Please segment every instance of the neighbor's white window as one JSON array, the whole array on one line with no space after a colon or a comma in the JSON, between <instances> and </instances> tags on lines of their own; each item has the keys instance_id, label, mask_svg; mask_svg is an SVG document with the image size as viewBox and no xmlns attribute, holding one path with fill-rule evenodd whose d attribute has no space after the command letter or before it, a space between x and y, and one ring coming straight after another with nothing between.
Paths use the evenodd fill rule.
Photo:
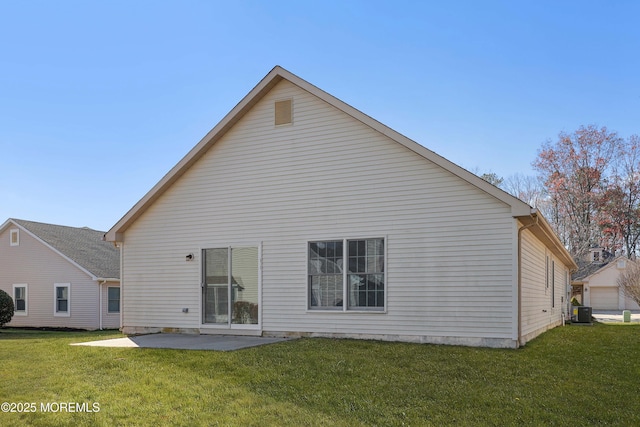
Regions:
<instances>
[{"instance_id":1,"label":"neighbor's white window","mask_svg":"<svg viewBox=\"0 0 640 427\"><path fill-rule=\"evenodd\" d=\"M54 284L54 316L70 316L70 283L64 284Z\"/></svg>"},{"instance_id":2,"label":"neighbor's white window","mask_svg":"<svg viewBox=\"0 0 640 427\"><path fill-rule=\"evenodd\" d=\"M120 313L120 287L108 287L108 313Z\"/></svg>"},{"instance_id":3,"label":"neighbor's white window","mask_svg":"<svg viewBox=\"0 0 640 427\"><path fill-rule=\"evenodd\" d=\"M13 229L11 230L10 231L10 246L19 246L19 229Z\"/></svg>"},{"instance_id":4,"label":"neighbor's white window","mask_svg":"<svg viewBox=\"0 0 640 427\"><path fill-rule=\"evenodd\" d=\"M27 284L14 284L13 287L14 311L15 315L25 316L28 314L27 295Z\"/></svg>"},{"instance_id":5,"label":"neighbor's white window","mask_svg":"<svg viewBox=\"0 0 640 427\"><path fill-rule=\"evenodd\" d=\"M351 239L327 241L316 241L308 243L308 270L309 304L310 309L343 310L383 311L385 307L385 240L380 237L370 239Z\"/></svg>"}]
</instances>

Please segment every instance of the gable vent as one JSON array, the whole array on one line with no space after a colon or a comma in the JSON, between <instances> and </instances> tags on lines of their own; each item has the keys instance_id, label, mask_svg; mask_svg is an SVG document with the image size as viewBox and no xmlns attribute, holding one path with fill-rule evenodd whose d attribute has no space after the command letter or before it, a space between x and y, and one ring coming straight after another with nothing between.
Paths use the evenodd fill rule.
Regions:
<instances>
[{"instance_id":1,"label":"gable vent","mask_svg":"<svg viewBox=\"0 0 640 427\"><path fill-rule=\"evenodd\" d=\"M292 101L290 98L289 100L275 101L275 125L292 124Z\"/></svg>"}]
</instances>

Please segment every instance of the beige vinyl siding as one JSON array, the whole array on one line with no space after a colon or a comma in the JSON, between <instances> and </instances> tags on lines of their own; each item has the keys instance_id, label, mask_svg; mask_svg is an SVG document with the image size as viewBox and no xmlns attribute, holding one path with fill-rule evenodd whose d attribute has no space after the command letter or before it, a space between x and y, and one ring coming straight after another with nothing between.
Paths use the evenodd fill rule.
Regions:
<instances>
[{"instance_id":1,"label":"beige vinyl siding","mask_svg":"<svg viewBox=\"0 0 640 427\"><path fill-rule=\"evenodd\" d=\"M562 320L565 290L565 276L567 269L530 231L526 230L522 234L522 300L521 305L522 333L524 341L528 341L553 326L559 324ZM552 297L554 297L556 305L552 306ZM555 263L555 274L551 273ZM553 287L556 292L551 292ZM548 270L547 267L547 256L548 258Z\"/></svg>"},{"instance_id":2,"label":"beige vinyl siding","mask_svg":"<svg viewBox=\"0 0 640 427\"><path fill-rule=\"evenodd\" d=\"M21 327L62 327L86 329L99 329L98 309L98 285L84 272L21 229L19 246L9 246L9 226L0 236L0 288L12 296L12 284L28 284L28 316L14 316L8 326ZM55 283L70 283L70 316L54 316L54 287Z\"/></svg>"},{"instance_id":3,"label":"beige vinyl siding","mask_svg":"<svg viewBox=\"0 0 640 427\"><path fill-rule=\"evenodd\" d=\"M546 263L546 255L545 246L535 238L531 232L527 230L522 233L522 256L521 265L522 271L521 284L521 311L522 331L523 337L546 325L546 320L542 310L548 309L548 304L545 285Z\"/></svg>"},{"instance_id":4,"label":"beige vinyl siding","mask_svg":"<svg viewBox=\"0 0 640 427\"><path fill-rule=\"evenodd\" d=\"M125 327L199 328L201 248L262 245L262 331L362 334L513 339L514 225L510 207L292 84L283 80L170 188L126 231L124 239L123 292ZM307 243L311 240L387 237L387 301L385 313L326 313L307 310ZM273 105L276 99L293 99L293 125L274 127ZM194 262L184 262L187 253L197 254Z\"/></svg>"},{"instance_id":5,"label":"beige vinyl siding","mask_svg":"<svg viewBox=\"0 0 640 427\"><path fill-rule=\"evenodd\" d=\"M562 314L567 315L567 304L568 288L570 280L568 277L569 273L568 268L558 259L554 257L556 270L555 279L555 306L553 311L552 322L562 321Z\"/></svg>"}]
</instances>

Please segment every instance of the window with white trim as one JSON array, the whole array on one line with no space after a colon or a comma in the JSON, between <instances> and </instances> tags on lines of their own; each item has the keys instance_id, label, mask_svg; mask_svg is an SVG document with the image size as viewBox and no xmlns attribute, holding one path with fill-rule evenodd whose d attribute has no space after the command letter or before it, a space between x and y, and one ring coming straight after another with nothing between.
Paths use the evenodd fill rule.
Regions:
<instances>
[{"instance_id":1,"label":"window with white trim","mask_svg":"<svg viewBox=\"0 0 640 427\"><path fill-rule=\"evenodd\" d=\"M108 299L108 313L120 313L120 287L107 287Z\"/></svg>"},{"instance_id":2,"label":"window with white trim","mask_svg":"<svg viewBox=\"0 0 640 427\"><path fill-rule=\"evenodd\" d=\"M27 300L27 284L13 284L14 315L27 315L28 311Z\"/></svg>"},{"instance_id":3,"label":"window with white trim","mask_svg":"<svg viewBox=\"0 0 640 427\"><path fill-rule=\"evenodd\" d=\"M66 283L67 284L54 284L54 316L70 316L70 284Z\"/></svg>"},{"instance_id":4,"label":"window with white trim","mask_svg":"<svg viewBox=\"0 0 640 427\"><path fill-rule=\"evenodd\" d=\"M10 246L19 246L19 229L11 229L10 232Z\"/></svg>"},{"instance_id":5,"label":"window with white trim","mask_svg":"<svg viewBox=\"0 0 640 427\"><path fill-rule=\"evenodd\" d=\"M314 241L308 243L308 269L309 309L340 310L384 311L385 305L385 240L380 237L370 239L352 239L325 241Z\"/></svg>"}]
</instances>

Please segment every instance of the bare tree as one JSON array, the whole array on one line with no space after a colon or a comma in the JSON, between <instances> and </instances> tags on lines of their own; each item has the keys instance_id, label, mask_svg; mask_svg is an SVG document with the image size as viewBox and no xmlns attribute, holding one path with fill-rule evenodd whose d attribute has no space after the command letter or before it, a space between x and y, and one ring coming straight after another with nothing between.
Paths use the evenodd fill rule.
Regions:
<instances>
[{"instance_id":1,"label":"bare tree","mask_svg":"<svg viewBox=\"0 0 640 427\"><path fill-rule=\"evenodd\" d=\"M518 173L505 178L499 187L533 207L541 208L545 201L545 190L539 179L534 176L530 176Z\"/></svg>"},{"instance_id":2,"label":"bare tree","mask_svg":"<svg viewBox=\"0 0 640 427\"><path fill-rule=\"evenodd\" d=\"M640 304L640 263L632 261L628 261L627 268L620 273L617 280L617 284L626 296L632 299L637 303Z\"/></svg>"},{"instance_id":3,"label":"bare tree","mask_svg":"<svg viewBox=\"0 0 640 427\"><path fill-rule=\"evenodd\" d=\"M603 246L615 250L623 250L629 259L636 254L640 236L640 137L633 135L623 143L623 154L620 160L619 167L611 177L606 180L606 186L598 205L598 220L602 234Z\"/></svg>"},{"instance_id":4,"label":"bare tree","mask_svg":"<svg viewBox=\"0 0 640 427\"><path fill-rule=\"evenodd\" d=\"M533 163L545 185L550 198L552 209L558 219L558 223L554 224L553 217L551 221L564 243L575 257L581 258L588 252L590 245L600 241L600 232L597 219L597 204L603 190L604 179L611 171L621 153L622 139L614 132L591 125L587 127L583 126L571 134L561 133L555 143L548 141L538 153L538 157Z\"/></svg>"}]
</instances>

